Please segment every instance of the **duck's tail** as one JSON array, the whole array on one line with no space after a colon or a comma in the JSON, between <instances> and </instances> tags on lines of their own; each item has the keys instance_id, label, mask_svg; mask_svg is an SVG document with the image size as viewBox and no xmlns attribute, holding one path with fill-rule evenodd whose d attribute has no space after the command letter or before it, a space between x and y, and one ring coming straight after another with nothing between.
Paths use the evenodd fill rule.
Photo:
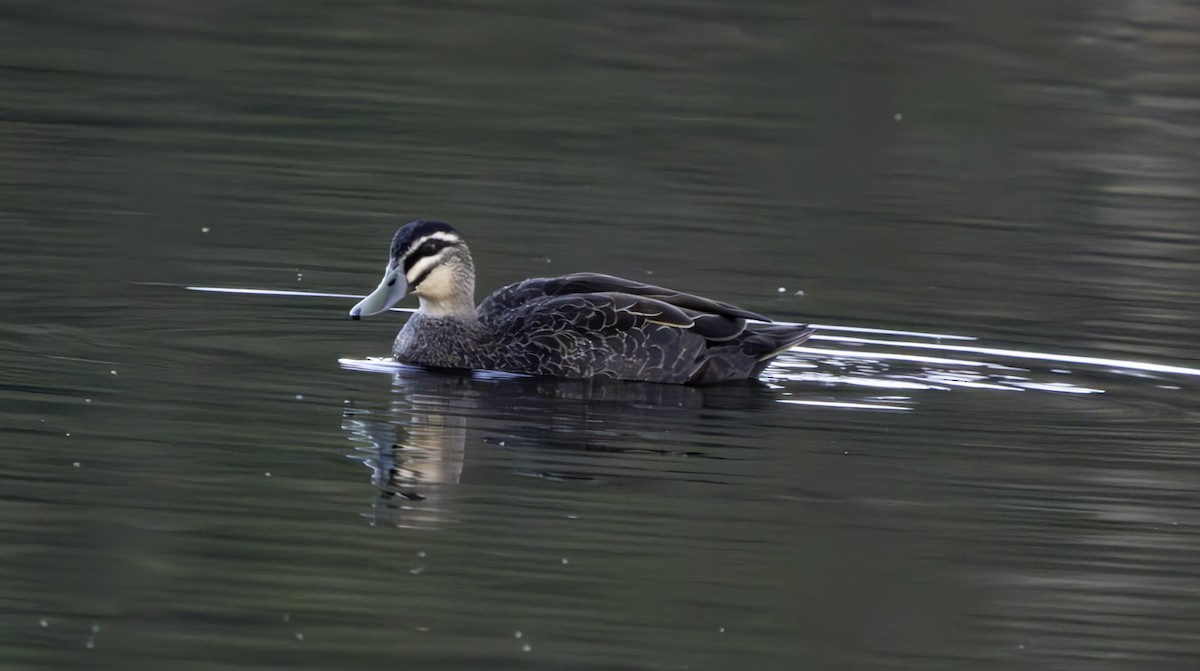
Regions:
<instances>
[{"instance_id":1,"label":"duck's tail","mask_svg":"<svg viewBox=\"0 0 1200 671\"><path fill-rule=\"evenodd\" d=\"M804 342L816 331L807 324L768 324L751 330L754 335L747 339L747 342L753 341L757 345L760 340L766 340L766 351L758 354L758 360L769 360L789 349Z\"/></svg>"},{"instance_id":2,"label":"duck's tail","mask_svg":"<svg viewBox=\"0 0 1200 671\"><path fill-rule=\"evenodd\" d=\"M806 341L815 331L807 325L795 324L769 324L753 329L753 334L743 344L744 351L757 359L751 377L758 377L773 360L787 350Z\"/></svg>"},{"instance_id":3,"label":"duck's tail","mask_svg":"<svg viewBox=\"0 0 1200 671\"><path fill-rule=\"evenodd\" d=\"M707 350L700 364L687 380L688 384L707 384L735 380L753 379L759 376L772 360L787 350L805 341L815 331L807 325L791 324L766 324L754 326L745 330L742 335L727 343L721 343Z\"/></svg>"}]
</instances>

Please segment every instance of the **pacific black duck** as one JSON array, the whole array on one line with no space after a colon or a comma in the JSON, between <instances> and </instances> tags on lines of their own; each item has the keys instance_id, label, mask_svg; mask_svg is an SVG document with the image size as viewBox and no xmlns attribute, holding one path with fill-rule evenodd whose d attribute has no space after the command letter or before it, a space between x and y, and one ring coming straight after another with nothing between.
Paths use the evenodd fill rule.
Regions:
<instances>
[{"instance_id":1,"label":"pacific black duck","mask_svg":"<svg viewBox=\"0 0 1200 671\"><path fill-rule=\"evenodd\" d=\"M498 289L477 306L474 302L475 273L471 255L461 235L446 222L418 220L400 227L392 240L391 256L379 287L350 310L352 319L383 313L411 292L419 297L419 307L397 335L393 354L399 362L432 367L491 370L569 378L601 377L664 383L701 384L756 378L778 354L804 341L813 331L804 324L747 324L747 320L770 322L767 317L722 302L607 275L582 272L555 278L529 279Z\"/></svg>"}]
</instances>

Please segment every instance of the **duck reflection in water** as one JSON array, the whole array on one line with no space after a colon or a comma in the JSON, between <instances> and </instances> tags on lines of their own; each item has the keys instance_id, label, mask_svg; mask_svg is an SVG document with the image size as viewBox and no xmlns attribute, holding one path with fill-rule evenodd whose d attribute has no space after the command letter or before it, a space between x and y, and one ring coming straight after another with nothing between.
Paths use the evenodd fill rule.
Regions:
<instances>
[{"instance_id":1,"label":"duck reflection in water","mask_svg":"<svg viewBox=\"0 0 1200 671\"><path fill-rule=\"evenodd\" d=\"M705 414L728 412L731 426L744 420L744 413L769 406L774 396L766 385L753 381L731 385L696 387L601 380L565 380L468 371L433 370L396 365L392 380L392 397L385 408L373 409L352 404L343 411L343 425L359 453L352 455L370 468L376 493L370 517L373 524L384 522L406 527L435 528L454 519L455 486L461 482L468 456L480 462L479 470L465 469L474 482L487 481L489 470L574 484L595 485L645 469L647 456L722 459L702 441L678 435L711 418Z\"/></svg>"}]
</instances>

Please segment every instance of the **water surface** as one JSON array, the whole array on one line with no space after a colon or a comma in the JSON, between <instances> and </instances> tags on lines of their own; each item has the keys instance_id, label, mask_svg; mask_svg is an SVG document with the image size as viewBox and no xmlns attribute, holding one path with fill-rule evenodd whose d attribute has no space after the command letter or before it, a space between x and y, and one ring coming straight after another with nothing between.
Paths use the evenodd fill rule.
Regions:
<instances>
[{"instance_id":1,"label":"water surface","mask_svg":"<svg viewBox=\"0 0 1200 671\"><path fill-rule=\"evenodd\" d=\"M1193 668L1200 649L1200 462L1196 446L1200 259L1200 9L1185 3L1018 3L978 10L951 3L631 3L402 6L364 3L10 4L0 11L0 491L0 667L33 668L363 668L730 669ZM591 269L711 295L784 320L909 332L894 334L827 329L769 369L761 385L690 388L431 373L381 362L404 315L351 323L351 299L203 293L183 285L359 294L374 288L393 228L417 216L453 221L470 241L484 290L526 277Z\"/></svg>"}]
</instances>

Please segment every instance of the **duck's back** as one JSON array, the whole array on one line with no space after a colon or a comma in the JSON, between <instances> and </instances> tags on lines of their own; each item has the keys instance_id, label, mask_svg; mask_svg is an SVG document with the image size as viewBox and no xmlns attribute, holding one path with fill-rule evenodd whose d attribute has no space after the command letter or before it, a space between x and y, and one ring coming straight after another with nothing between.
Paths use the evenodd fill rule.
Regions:
<instances>
[{"instance_id":1,"label":"duck's back","mask_svg":"<svg viewBox=\"0 0 1200 671\"><path fill-rule=\"evenodd\" d=\"M492 334L491 367L516 372L563 377L603 377L654 382L703 384L756 377L777 354L806 339L812 331L803 325L747 325L747 319L769 321L764 317L728 304L651 285L594 273L581 273L562 277L531 279L499 289L478 306L477 316Z\"/></svg>"}]
</instances>

